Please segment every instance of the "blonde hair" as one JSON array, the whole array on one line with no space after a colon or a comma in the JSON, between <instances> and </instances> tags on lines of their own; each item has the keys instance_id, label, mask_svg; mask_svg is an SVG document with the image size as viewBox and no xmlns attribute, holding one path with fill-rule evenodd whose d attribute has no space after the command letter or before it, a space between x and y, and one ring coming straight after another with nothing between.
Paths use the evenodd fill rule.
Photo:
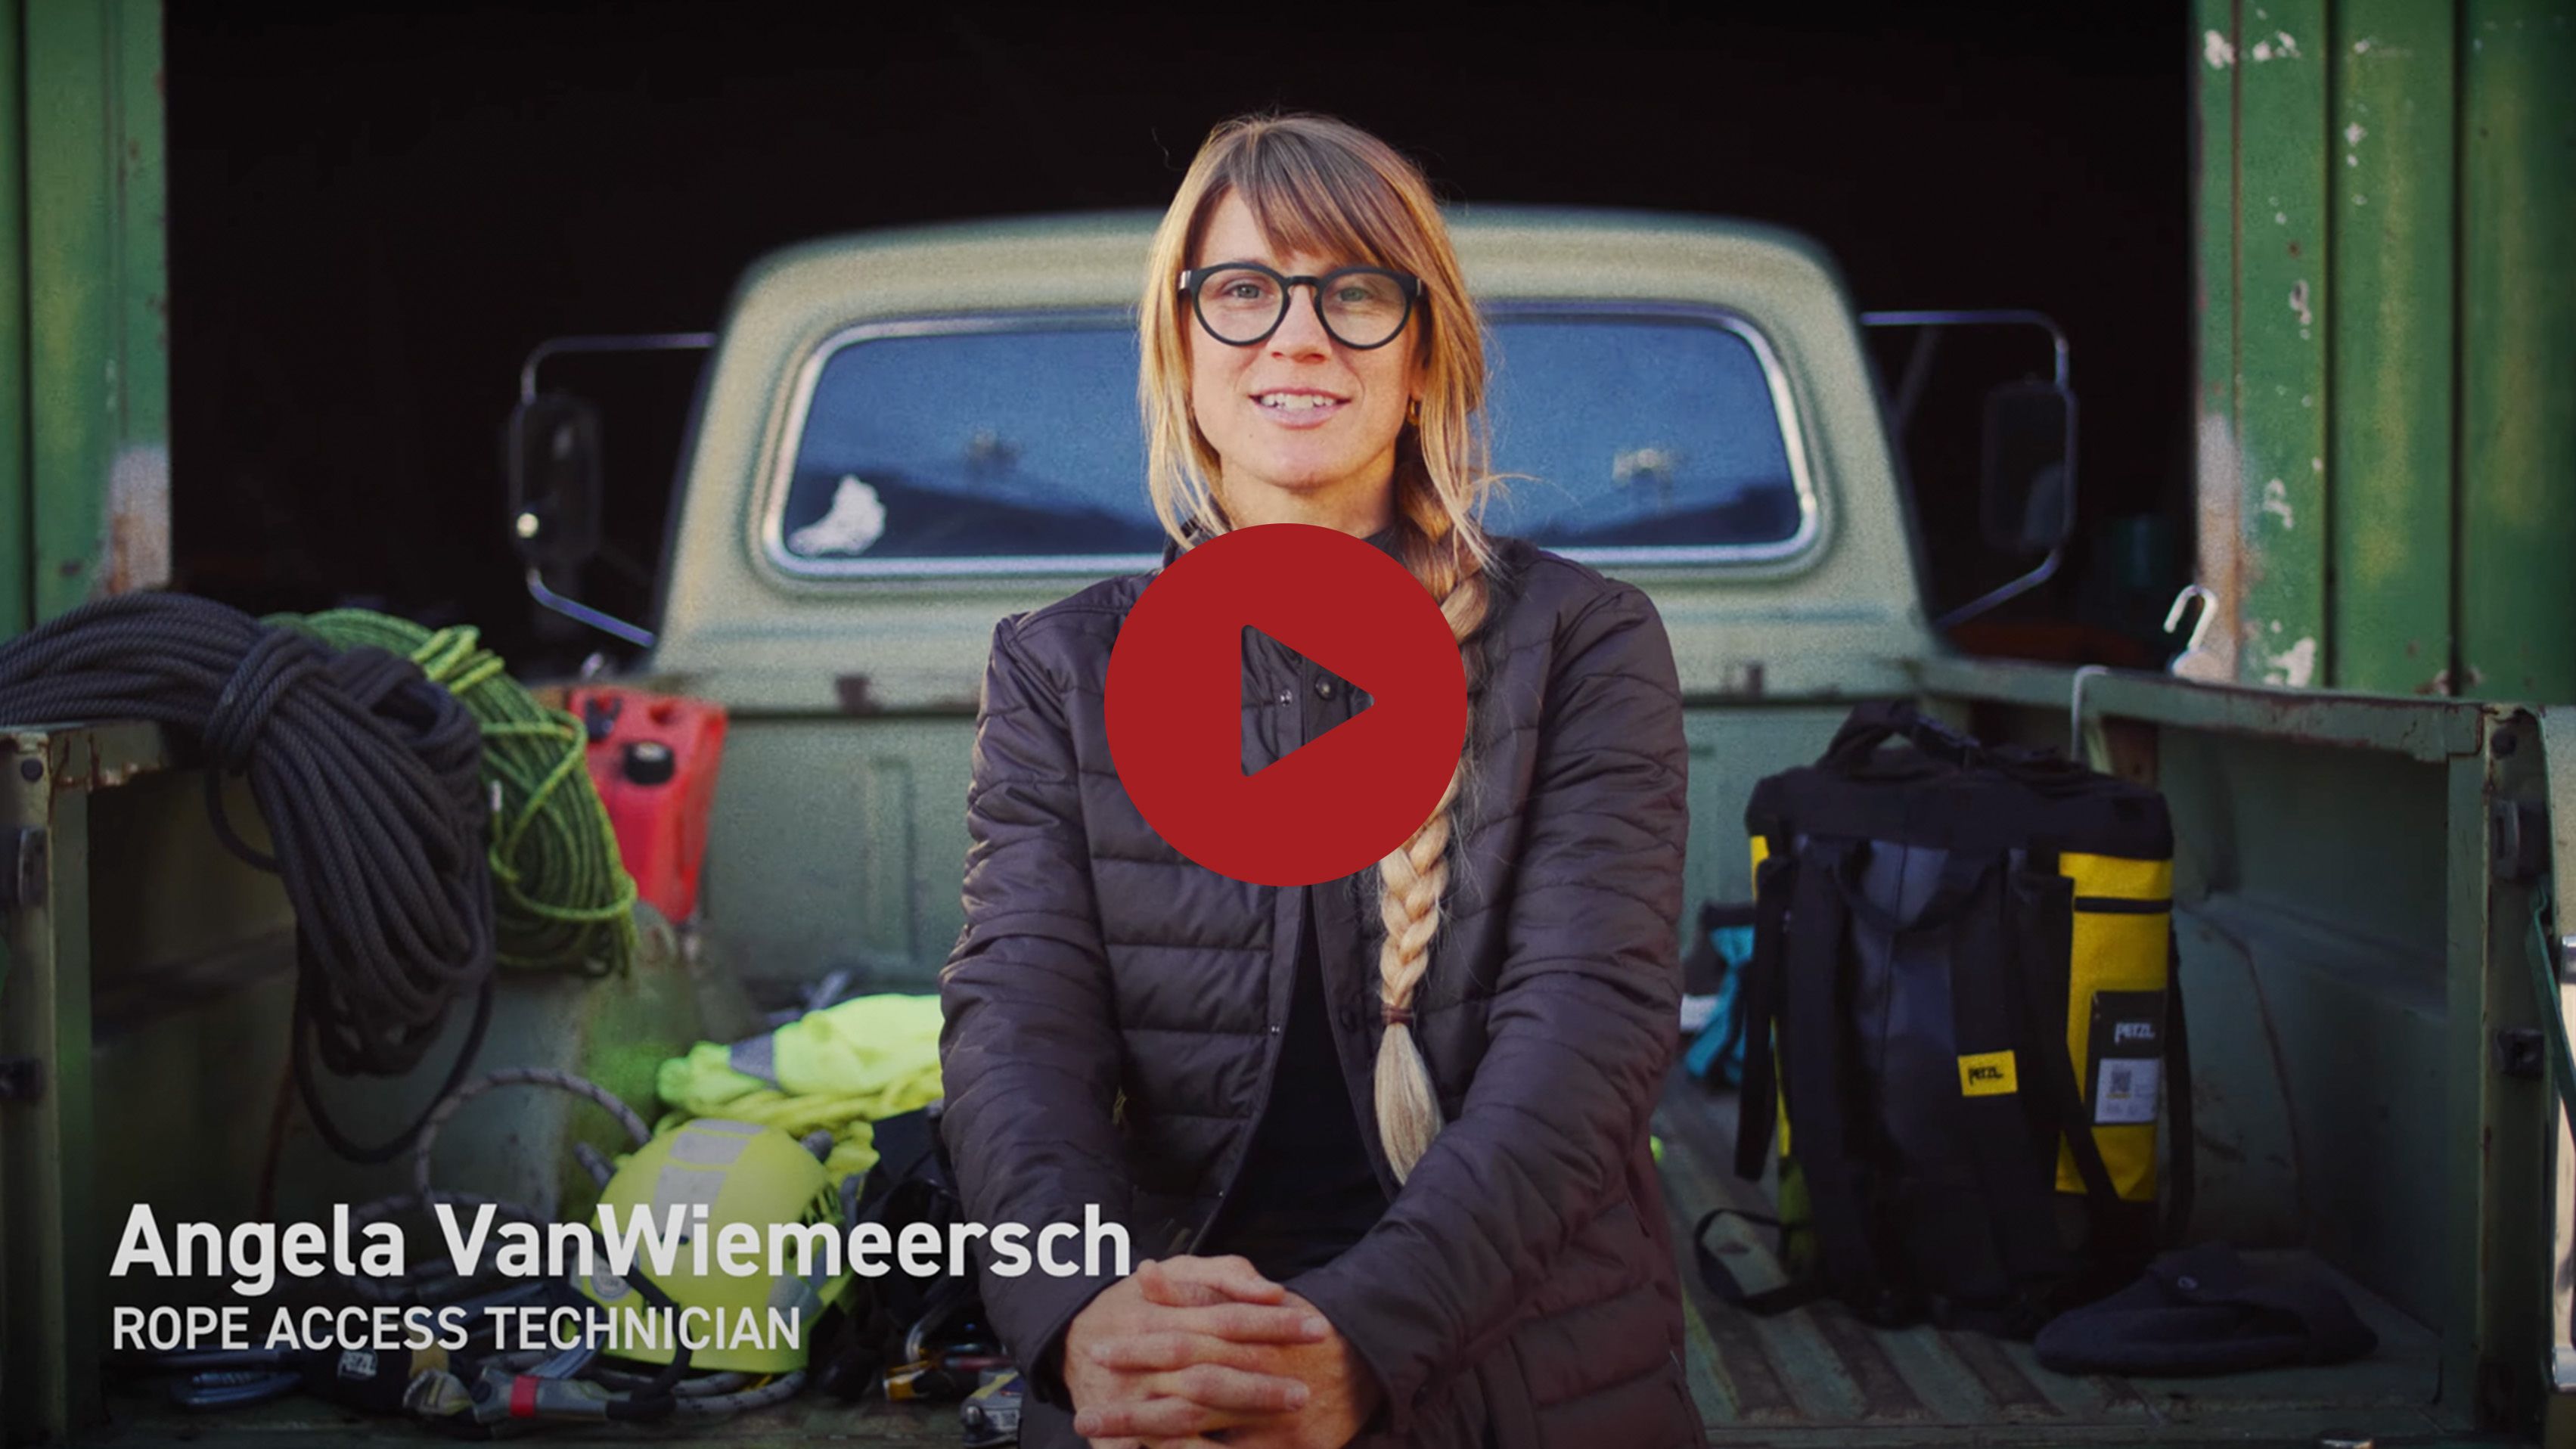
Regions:
<instances>
[{"instance_id":1,"label":"blonde hair","mask_svg":"<svg viewBox=\"0 0 2576 1449\"><path fill-rule=\"evenodd\" d=\"M1481 669L1470 641L1486 619L1493 548L1479 518L1490 480L1481 410L1486 382L1483 334L1434 196L1420 171L1386 143L1344 122L1312 114L1246 116L1218 125L1198 152L1153 239L1140 318L1140 399L1147 429L1149 492L1167 534L1183 545L1231 526L1216 492L1220 460L1193 418L1188 391L1189 310L1176 286L1217 207L1229 196L1242 196L1263 234L1283 252L1320 254L1408 272L1421 278L1425 288L1408 327L1425 375L1420 406L1399 435L1393 490L1399 557L1439 604L1462 651L1472 692ZM1414 1002L1430 965L1450 876L1447 852L1469 762L1463 753L1435 809L1414 834L1380 863L1379 991L1385 1028L1375 1062L1375 1109L1380 1138L1398 1180L1406 1178L1443 1124L1437 1095L1410 1026Z\"/></svg>"}]
</instances>

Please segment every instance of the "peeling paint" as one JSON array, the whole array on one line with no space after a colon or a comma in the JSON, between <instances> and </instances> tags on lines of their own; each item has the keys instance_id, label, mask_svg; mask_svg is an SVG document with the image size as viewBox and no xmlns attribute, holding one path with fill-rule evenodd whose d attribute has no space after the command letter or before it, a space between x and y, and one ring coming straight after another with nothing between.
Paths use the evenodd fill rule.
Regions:
<instances>
[{"instance_id":1,"label":"peeling paint","mask_svg":"<svg viewBox=\"0 0 2576 1449\"><path fill-rule=\"evenodd\" d=\"M2267 481L2260 507L2262 512L2278 518L2284 531L2295 529L2296 520L2284 481L2278 477Z\"/></svg>"},{"instance_id":2,"label":"peeling paint","mask_svg":"<svg viewBox=\"0 0 2576 1449\"><path fill-rule=\"evenodd\" d=\"M2365 37L2354 41L2352 45L2352 53L2356 55L2369 54L2375 42L2370 38Z\"/></svg>"},{"instance_id":3,"label":"peeling paint","mask_svg":"<svg viewBox=\"0 0 2576 1449\"><path fill-rule=\"evenodd\" d=\"M2317 641L2312 637L2302 637L2287 651L2270 657L2266 665L2264 682L2298 688L2308 687L2315 677L2319 651Z\"/></svg>"},{"instance_id":4,"label":"peeling paint","mask_svg":"<svg viewBox=\"0 0 2576 1449\"><path fill-rule=\"evenodd\" d=\"M2313 314L2310 304L2309 284L2303 279L2294 283L2289 296L2289 306L2298 317L2301 327L2313 326Z\"/></svg>"},{"instance_id":5,"label":"peeling paint","mask_svg":"<svg viewBox=\"0 0 2576 1449\"><path fill-rule=\"evenodd\" d=\"M2234 65L2236 58L2235 48L2226 37L2213 28L2204 33L2204 61L2210 68L2221 69Z\"/></svg>"},{"instance_id":6,"label":"peeling paint","mask_svg":"<svg viewBox=\"0 0 2576 1449\"><path fill-rule=\"evenodd\" d=\"M2248 53L2250 59L2257 63L2264 63L2276 58L2286 60L2302 58L2297 42L2289 32L2280 31L2270 40L2256 42Z\"/></svg>"},{"instance_id":7,"label":"peeling paint","mask_svg":"<svg viewBox=\"0 0 2576 1449\"><path fill-rule=\"evenodd\" d=\"M111 464L107 493L109 517L108 559L104 575L105 592L118 593L161 588L171 581L170 457L166 447L157 443L138 443L121 449Z\"/></svg>"},{"instance_id":8,"label":"peeling paint","mask_svg":"<svg viewBox=\"0 0 2576 1449\"><path fill-rule=\"evenodd\" d=\"M2287 218L2285 212L2280 211L2276 211L2275 218L2276 225L2286 225Z\"/></svg>"},{"instance_id":9,"label":"peeling paint","mask_svg":"<svg viewBox=\"0 0 2576 1449\"><path fill-rule=\"evenodd\" d=\"M2349 146L2357 147L2368 134L2367 130L2357 122L2353 122L2346 127L2343 134Z\"/></svg>"}]
</instances>

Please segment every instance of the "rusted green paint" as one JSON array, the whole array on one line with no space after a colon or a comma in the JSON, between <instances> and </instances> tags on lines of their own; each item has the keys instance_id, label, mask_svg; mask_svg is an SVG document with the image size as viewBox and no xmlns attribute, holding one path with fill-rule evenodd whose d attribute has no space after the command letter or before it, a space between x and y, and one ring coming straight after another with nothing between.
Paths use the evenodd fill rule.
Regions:
<instances>
[{"instance_id":1,"label":"rusted green paint","mask_svg":"<svg viewBox=\"0 0 2576 1449\"><path fill-rule=\"evenodd\" d=\"M168 556L168 389L160 11L154 0L35 0L24 7L22 57L28 358L25 391L32 495L29 586L33 618L50 618L102 592L163 582Z\"/></svg>"},{"instance_id":2,"label":"rusted green paint","mask_svg":"<svg viewBox=\"0 0 2576 1449\"><path fill-rule=\"evenodd\" d=\"M2331 413L2326 472L2331 481L2332 612L2328 650L2335 687L2386 693L2448 693L2452 634L2451 503L2453 300L2445 281L2453 271L2454 111L2452 6L2412 0L2340 0L2335 9L2330 187Z\"/></svg>"},{"instance_id":3,"label":"rusted green paint","mask_svg":"<svg viewBox=\"0 0 2576 1449\"><path fill-rule=\"evenodd\" d=\"M2576 6L2568 0L2467 0L2462 28L2461 319L2459 469L2461 594L2458 650L2465 693L2547 703L2576 700L2576 468L2576 170Z\"/></svg>"},{"instance_id":4,"label":"rusted green paint","mask_svg":"<svg viewBox=\"0 0 2576 1449\"><path fill-rule=\"evenodd\" d=\"M2305 3L2200 0L2192 14L2200 126L2200 577L2218 593L2235 678L2251 683L2563 701L2576 689L2576 469L2576 272L2576 89L2576 0L2315 0Z\"/></svg>"},{"instance_id":5,"label":"rusted green paint","mask_svg":"<svg viewBox=\"0 0 2576 1449\"><path fill-rule=\"evenodd\" d=\"M2237 450L2239 475L2238 676L2251 681L2304 686L2326 682L2328 519L2326 506L2329 187L2326 180L2327 56L2331 41L2326 0L2271 0L2261 7L2240 7L2235 59L2239 114L2237 197L2238 298Z\"/></svg>"}]
</instances>

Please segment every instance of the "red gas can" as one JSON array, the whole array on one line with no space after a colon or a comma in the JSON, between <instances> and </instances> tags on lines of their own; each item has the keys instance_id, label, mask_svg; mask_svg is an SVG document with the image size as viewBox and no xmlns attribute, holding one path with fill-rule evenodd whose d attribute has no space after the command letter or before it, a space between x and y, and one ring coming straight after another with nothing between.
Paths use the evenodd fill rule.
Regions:
<instances>
[{"instance_id":1,"label":"red gas can","mask_svg":"<svg viewBox=\"0 0 2576 1449\"><path fill-rule=\"evenodd\" d=\"M566 707L588 731L587 765L612 822L622 859L641 896L674 922L693 914L727 720L723 706L707 701L612 686L579 686L567 692Z\"/></svg>"}]
</instances>

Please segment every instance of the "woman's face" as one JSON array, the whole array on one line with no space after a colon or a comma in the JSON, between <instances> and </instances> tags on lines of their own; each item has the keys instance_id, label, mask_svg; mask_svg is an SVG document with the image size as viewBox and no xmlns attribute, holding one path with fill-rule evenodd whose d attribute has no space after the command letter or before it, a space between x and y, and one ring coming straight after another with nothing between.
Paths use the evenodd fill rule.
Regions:
<instances>
[{"instance_id":1,"label":"woman's face","mask_svg":"<svg viewBox=\"0 0 2576 1449\"><path fill-rule=\"evenodd\" d=\"M1256 346L1229 346L1206 334L1193 313L1184 317L1190 360L1190 392L1193 418L1220 458L1219 490L1229 512L1240 524L1303 520L1367 534L1390 520L1396 441L1421 384L1416 361L1421 320L1418 311L1393 343L1366 351L1336 342L1320 321L1310 287L1298 286L1278 329ZM1290 276L1321 274L1365 258L1274 253L1241 196L1229 194L1212 215L1191 267L1254 260Z\"/></svg>"}]
</instances>

